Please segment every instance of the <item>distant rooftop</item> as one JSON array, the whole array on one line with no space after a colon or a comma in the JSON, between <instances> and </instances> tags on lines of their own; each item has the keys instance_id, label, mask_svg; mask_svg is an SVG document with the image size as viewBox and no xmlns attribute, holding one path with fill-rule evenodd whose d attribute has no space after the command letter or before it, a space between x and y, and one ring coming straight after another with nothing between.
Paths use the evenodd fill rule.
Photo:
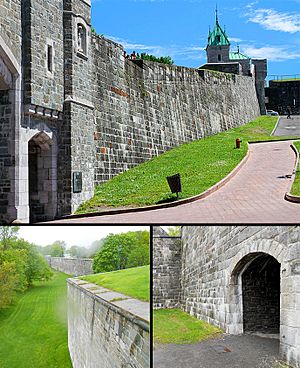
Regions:
<instances>
[{"instance_id":1,"label":"distant rooftop","mask_svg":"<svg viewBox=\"0 0 300 368\"><path fill-rule=\"evenodd\" d=\"M247 57L247 56L243 54L238 51L234 51L236 52L230 52L229 55L229 59L232 60L242 60L249 59L249 57Z\"/></svg>"}]
</instances>

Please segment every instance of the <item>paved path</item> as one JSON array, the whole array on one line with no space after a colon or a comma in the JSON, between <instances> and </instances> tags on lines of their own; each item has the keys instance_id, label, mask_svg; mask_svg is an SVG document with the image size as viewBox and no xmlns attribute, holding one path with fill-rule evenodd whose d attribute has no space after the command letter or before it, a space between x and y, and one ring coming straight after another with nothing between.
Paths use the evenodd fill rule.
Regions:
<instances>
[{"instance_id":1,"label":"paved path","mask_svg":"<svg viewBox=\"0 0 300 368\"><path fill-rule=\"evenodd\" d=\"M292 174L295 163L295 155L290 147L291 141L282 142L250 144L250 156L248 160L235 177L230 180L226 185L204 199L171 208L115 215L109 215L79 219L54 221L58 223L129 223L152 224L150 223L167 224L205 223L300 223L300 204L288 202L284 198L285 193L290 189L291 179L285 176Z\"/></svg>"},{"instance_id":2,"label":"paved path","mask_svg":"<svg viewBox=\"0 0 300 368\"><path fill-rule=\"evenodd\" d=\"M273 134L275 136L293 136L300 137L300 116L291 116L291 119L287 119L286 116L282 116Z\"/></svg>"},{"instance_id":3,"label":"paved path","mask_svg":"<svg viewBox=\"0 0 300 368\"><path fill-rule=\"evenodd\" d=\"M208 340L197 344L187 345L161 345L154 350L154 368L242 368L270 368L277 367L275 363L278 357L279 347L279 340L263 338L249 335L235 336L224 335L221 339Z\"/></svg>"}]
</instances>

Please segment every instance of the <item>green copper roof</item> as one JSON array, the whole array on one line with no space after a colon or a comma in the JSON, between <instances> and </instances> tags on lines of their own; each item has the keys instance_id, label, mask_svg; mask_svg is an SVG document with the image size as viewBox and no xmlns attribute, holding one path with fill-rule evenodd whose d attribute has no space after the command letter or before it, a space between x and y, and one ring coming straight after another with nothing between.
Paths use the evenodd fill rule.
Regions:
<instances>
[{"instance_id":1,"label":"green copper roof","mask_svg":"<svg viewBox=\"0 0 300 368\"><path fill-rule=\"evenodd\" d=\"M223 31L218 22L218 20L216 20L216 23L213 31L211 32L209 32L208 42L208 46L219 46L230 45L230 43L226 34L225 31Z\"/></svg>"},{"instance_id":2,"label":"green copper roof","mask_svg":"<svg viewBox=\"0 0 300 368\"><path fill-rule=\"evenodd\" d=\"M245 55L243 54L238 51L234 52L230 52L229 55L229 59L232 60L239 60L250 59Z\"/></svg>"}]
</instances>

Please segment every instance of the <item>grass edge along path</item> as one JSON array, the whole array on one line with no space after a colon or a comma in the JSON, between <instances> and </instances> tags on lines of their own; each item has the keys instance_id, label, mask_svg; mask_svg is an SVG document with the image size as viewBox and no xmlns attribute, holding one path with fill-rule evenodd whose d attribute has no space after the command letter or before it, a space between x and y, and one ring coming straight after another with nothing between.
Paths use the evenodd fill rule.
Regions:
<instances>
[{"instance_id":1,"label":"grass edge along path","mask_svg":"<svg viewBox=\"0 0 300 368\"><path fill-rule=\"evenodd\" d=\"M123 294L139 300L150 302L150 266L148 265L146 266L138 267L121 270L110 272L78 277L79 279L84 280Z\"/></svg>"},{"instance_id":2,"label":"grass edge along path","mask_svg":"<svg viewBox=\"0 0 300 368\"><path fill-rule=\"evenodd\" d=\"M300 196L300 161L299 159L298 166L296 169L296 173L294 181L290 192L291 194L296 196ZM300 155L300 141L296 141L292 143L295 145L293 146L295 146L299 153Z\"/></svg>"},{"instance_id":3,"label":"grass edge along path","mask_svg":"<svg viewBox=\"0 0 300 368\"><path fill-rule=\"evenodd\" d=\"M67 294L67 285L66 280L69 276L59 272L54 272L54 276L51 280L43 282L35 282L33 287L32 287L22 294L19 294L16 303L8 308L0 310L0 368L30 368L34 367L39 368L71 368L72 366L68 350L68 333L66 304Z\"/></svg>"},{"instance_id":4,"label":"grass edge along path","mask_svg":"<svg viewBox=\"0 0 300 368\"><path fill-rule=\"evenodd\" d=\"M248 152L247 141L274 141L286 138L296 138L270 136L279 117L262 116L247 124L189 143L185 143L127 171L96 187L94 197L81 205L75 213L80 214L99 211L109 208L146 206L171 201L175 196L171 194L165 177L180 173L183 191L180 195L180 199L188 198L200 194L224 178L239 164ZM238 137L242 140L241 149L235 149L235 141Z\"/></svg>"},{"instance_id":5,"label":"grass edge along path","mask_svg":"<svg viewBox=\"0 0 300 368\"><path fill-rule=\"evenodd\" d=\"M218 337L223 332L221 329L209 324L186 313L179 309L161 309L153 311L153 338L155 344L193 344L208 339Z\"/></svg>"}]
</instances>

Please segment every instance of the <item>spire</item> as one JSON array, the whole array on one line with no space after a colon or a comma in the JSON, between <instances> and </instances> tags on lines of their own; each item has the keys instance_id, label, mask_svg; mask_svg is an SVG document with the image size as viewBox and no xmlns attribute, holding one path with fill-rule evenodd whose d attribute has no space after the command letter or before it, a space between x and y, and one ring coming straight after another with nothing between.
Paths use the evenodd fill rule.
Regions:
<instances>
[{"instance_id":1,"label":"spire","mask_svg":"<svg viewBox=\"0 0 300 368\"><path fill-rule=\"evenodd\" d=\"M239 54L240 52L240 47L238 43L237 45L237 50Z\"/></svg>"},{"instance_id":2,"label":"spire","mask_svg":"<svg viewBox=\"0 0 300 368\"><path fill-rule=\"evenodd\" d=\"M217 3L216 5L216 11L215 9L216 15L216 25L218 22L218 12Z\"/></svg>"}]
</instances>

